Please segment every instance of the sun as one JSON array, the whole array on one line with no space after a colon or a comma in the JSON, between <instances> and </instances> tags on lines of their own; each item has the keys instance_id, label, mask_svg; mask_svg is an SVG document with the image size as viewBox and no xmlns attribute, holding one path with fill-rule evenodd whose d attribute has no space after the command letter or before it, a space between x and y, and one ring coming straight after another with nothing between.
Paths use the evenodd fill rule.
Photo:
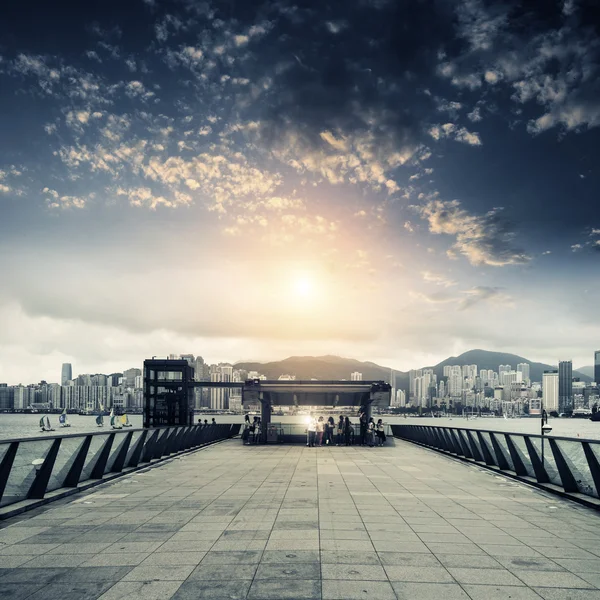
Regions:
<instances>
[{"instance_id":1,"label":"sun","mask_svg":"<svg viewBox=\"0 0 600 600\"><path fill-rule=\"evenodd\" d=\"M314 293L314 285L311 279L307 277L300 277L295 279L293 283L293 288L296 294L301 297L306 298L311 297Z\"/></svg>"}]
</instances>

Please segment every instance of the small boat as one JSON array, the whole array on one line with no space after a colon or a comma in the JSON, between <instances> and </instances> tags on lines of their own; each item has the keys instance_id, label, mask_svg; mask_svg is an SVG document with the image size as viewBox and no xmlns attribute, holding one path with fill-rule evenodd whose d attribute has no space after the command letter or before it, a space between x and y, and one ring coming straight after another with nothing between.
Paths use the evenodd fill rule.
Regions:
<instances>
[{"instance_id":1,"label":"small boat","mask_svg":"<svg viewBox=\"0 0 600 600\"><path fill-rule=\"evenodd\" d=\"M65 408L59 417L59 421L60 427L71 427L71 424L68 422L66 408Z\"/></svg>"},{"instance_id":2,"label":"small boat","mask_svg":"<svg viewBox=\"0 0 600 600\"><path fill-rule=\"evenodd\" d=\"M98 427L103 427L104 423L103 416L104 415L100 414L96 417L96 423Z\"/></svg>"},{"instance_id":3,"label":"small boat","mask_svg":"<svg viewBox=\"0 0 600 600\"><path fill-rule=\"evenodd\" d=\"M55 431L51 426L51 424L48 416L43 416L40 420L39 424L40 426L41 431L46 432L50 432Z\"/></svg>"},{"instance_id":4,"label":"small boat","mask_svg":"<svg viewBox=\"0 0 600 600\"><path fill-rule=\"evenodd\" d=\"M132 427L132 425L129 421L128 416L129 415L125 414L120 417L120 418L122 426L127 428L128 427Z\"/></svg>"},{"instance_id":5,"label":"small boat","mask_svg":"<svg viewBox=\"0 0 600 600\"><path fill-rule=\"evenodd\" d=\"M110 416L110 424L112 429L122 429L123 425L121 424L119 420L114 413L114 409L111 409Z\"/></svg>"}]
</instances>

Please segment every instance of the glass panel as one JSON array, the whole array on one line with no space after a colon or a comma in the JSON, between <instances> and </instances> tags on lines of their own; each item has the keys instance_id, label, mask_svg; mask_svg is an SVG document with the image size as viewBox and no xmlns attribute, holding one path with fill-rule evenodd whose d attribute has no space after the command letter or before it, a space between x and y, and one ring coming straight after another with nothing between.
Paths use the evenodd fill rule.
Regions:
<instances>
[{"instance_id":1,"label":"glass panel","mask_svg":"<svg viewBox=\"0 0 600 600\"><path fill-rule=\"evenodd\" d=\"M548 440L544 440L544 466L551 483L562 487L562 482L558 473L555 462ZM541 461L541 438L532 436L529 438L537 453Z\"/></svg>"},{"instance_id":2,"label":"glass panel","mask_svg":"<svg viewBox=\"0 0 600 600\"><path fill-rule=\"evenodd\" d=\"M80 478L80 482L83 482L91 477L91 473L95 465L100 453L109 434L97 435L93 436L82 473Z\"/></svg>"},{"instance_id":3,"label":"glass panel","mask_svg":"<svg viewBox=\"0 0 600 600\"><path fill-rule=\"evenodd\" d=\"M598 497L593 480L588 465L583 448L580 442L576 441L557 440L557 444L578 486L580 492L587 495Z\"/></svg>"},{"instance_id":4,"label":"glass panel","mask_svg":"<svg viewBox=\"0 0 600 600\"><path fill-rule=\"evenodd\" d=\"M527 471L527 475L535 479L535 473L525 442L524 437L516 435L511 435L511 439Z\"/></svg>"},{"instance_id":5,"label":"glass panel","mask_svg":"<svg viewBox=\"0 0 600 600\"><path fill-rule=\"evenodd\" d=\"M47 491L53 491L61 487L79 451L85 440L85 437L76 437L74 438L63 438L59 450L53 470L48 484Z\"/></svg>"},{"instance_id":6,"label":"glass panel","mask_svg":"<svg viewBox=\"0 0 600 600\"><path fill-rule=\"evenodd\" d=\"M111 472L115 461L126 440L128 433L126 432L119 432L115 434L109 458L107 462L107 466L105 472L107 473Z\"/></svg>"},{"instance_id":7,"label":"glass panel","mask_svg":"<svg viewBox=\"0 0 600 600\"><path fill-rule=\"evenodd\" d=\"M1 506L24 500L35 477L36 469L32 462L37 459L45 459L46 456L54 440L52 437L46 440L34 441L20 441L18 449L15 458L0 505Z\"/></svg>"}]
</instances>

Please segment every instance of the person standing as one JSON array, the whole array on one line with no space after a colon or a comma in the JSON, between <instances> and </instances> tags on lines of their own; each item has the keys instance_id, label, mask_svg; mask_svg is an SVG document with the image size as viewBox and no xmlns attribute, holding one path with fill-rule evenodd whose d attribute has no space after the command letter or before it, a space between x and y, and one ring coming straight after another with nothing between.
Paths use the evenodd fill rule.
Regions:
<instances>
[{"instance_id":1,"label":"person standing","mask_svg":"<svg viewBox=\"0 0 600 600\"><path fill-rule=\"evenodd\" d=\"M374 447L375 431L375 426L374 419L370 417L367 427L367 442L369 447Z\"/></svg>"},{"instance_id":2,"label":"person standing","mask_svg":"<svg viewBox=\"0 0 600 600\"><path fill-rule=\"evenodd\" d=\"M242 435L242 441L244 445L249 445L250 428L251 428L249 415L246 414L245 416Z\"/></svg>"},{"instance_id":3,"label":"person standing","mask_svg":"<svg viewBox=\"0 0 600 600\"><path fill-rule=\"evenodd\" d=\"M368 425L366 412L361 407L361 411L359 414L360 438L360 445L363 446L366 444L367 430Z\"/></svg>"},{"instance_id":4,"label":"person standing","mask_svg":"<svg viewBox=\"0 0 600 600\"><path fill-rule=\"evenodd\" d=\"M376 426L377 441L377 445L379 446L383 446L386 440L385 430L382 419L379 419Z\"/></svg>"},{"instance_id":5,"label":"person standing","mask_svg":"<svg viewBox=\"0 0 600 600\"><path fill-rule=\"evenodd\" d=\"M337 441L336 445L339 446L343 445L344 433L344 419L343 415L340 414L339 419L337 426Z\"/></svg>"},{"instance_id":6,"label":"person standing","mask_svg":"<svg viewBox=\"0 0 600 600\"><path fill-rule=\"evenodd\" d=\"M316 426L316 445L320 447L322 444L324 429L324 420L322 416L321 415L318 419Z\"/></svg>"},{"instance_id":7,"label":"person standing","mask_svg":"<svg viewBox=\"0 0 600 600\"><path fill-rule=\"evenodd\" d=\"M325 424L325 443L333 447L333 432L335 428L335 422L331 416Z\"/></svg>"},{"instance_id":8,"label":"person standing","mask_svg":"<svg viewBox=\"0 0 600 600\"><path fill-rule=\"evenodd\" d=\"M316 422L315 418L311 414L307 427L307 447L314 447L315 443L316 429Z\"/></svg>"},{"instance_id":9,"label":"person standing","mask_svg":"<svg viewBox=\"0 0 600 600\"><path fill-rule=\"evenodd\" d=\"M352 429L352 424L350 421L349 417L345 417L344 426L344 433L345 445L347 446L351 445L350 444Z\"/></svg>"}]
</instances>

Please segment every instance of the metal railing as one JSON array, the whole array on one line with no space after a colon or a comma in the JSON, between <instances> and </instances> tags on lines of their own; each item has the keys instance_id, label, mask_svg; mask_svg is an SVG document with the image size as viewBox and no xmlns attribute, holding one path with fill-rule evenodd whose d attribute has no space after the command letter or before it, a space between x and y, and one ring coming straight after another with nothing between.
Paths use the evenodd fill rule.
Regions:
<instances>
[{"instance_id":1,"label":"metal railing","mask_svg":"<svg viewBox=\"0 0 600 600\"><path fill-rule=\"evenodd\" d=\"M0 508L25 501L42 500L53 492L60 497L60 490L76 489L86 482L99 481L146 466L159 459L234 436L239 433L240 424L202 425L165 427L150 429L134 429L122 431L112 431L7 440L0 442Z\"/></svg>"},{"instance_id":2,"label":"metal railing","mask_svg":"<svg viewBox=\"0 0 600 600\"><path fill-rule=\"evenodd\" d=\"M566 495L598 508L600 502L586 502L582 496L596 499L600 498L600 441L595 440L502 432L498 431L435 426L407 425L391 425L395 437L433 448L514 476L543 488Z\"/></svg>"}]
</instances>

